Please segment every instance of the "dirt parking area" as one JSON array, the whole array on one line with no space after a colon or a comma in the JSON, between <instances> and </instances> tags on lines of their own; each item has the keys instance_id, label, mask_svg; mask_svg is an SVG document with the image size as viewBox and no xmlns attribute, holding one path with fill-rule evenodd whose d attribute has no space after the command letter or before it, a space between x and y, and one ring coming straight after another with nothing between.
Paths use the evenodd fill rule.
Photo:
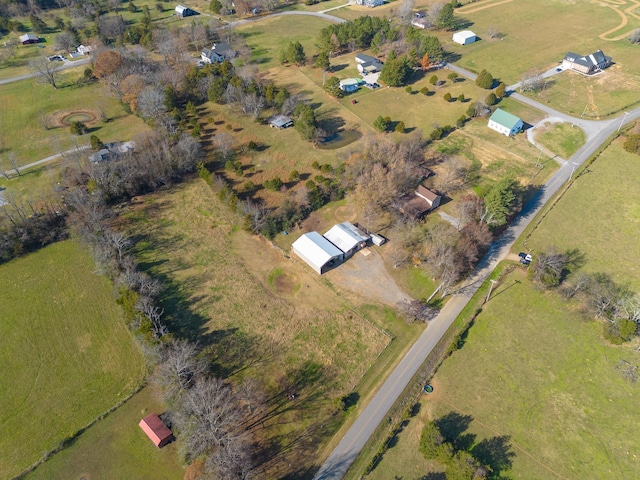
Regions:
<instances>
[{"instance_id":1,"label":"dirt parking area","mask_svg":"<svg viewBox=\"0 0 640 480\"><path fill-rule=\"evenodd\" d=\"M400 301L411 298L398 287L395 281L387 272L383 260L376 250L372 248L367 248L358 252L343 264L325 274L333 284L349 290L365 298L369 298L381 303L394 306Z\"/></svg>"}]
</instances>

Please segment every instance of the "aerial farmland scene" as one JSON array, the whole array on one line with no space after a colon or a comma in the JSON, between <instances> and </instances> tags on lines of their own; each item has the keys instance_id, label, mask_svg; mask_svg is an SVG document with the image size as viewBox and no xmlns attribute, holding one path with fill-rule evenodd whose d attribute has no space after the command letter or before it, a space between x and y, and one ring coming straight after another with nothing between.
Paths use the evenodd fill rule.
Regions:
<instances>
[{"instance_id":1,"label":"aerial farmland scene","mask_svg":"<svg viewBox=\"0 0 640 480\"><path fill-rule=\"evenodd\" d=\"M640 2L636 0L225 0L0 0L0 480L638 480L640 476L640 71Z\"/></svg>"}]
</instances>

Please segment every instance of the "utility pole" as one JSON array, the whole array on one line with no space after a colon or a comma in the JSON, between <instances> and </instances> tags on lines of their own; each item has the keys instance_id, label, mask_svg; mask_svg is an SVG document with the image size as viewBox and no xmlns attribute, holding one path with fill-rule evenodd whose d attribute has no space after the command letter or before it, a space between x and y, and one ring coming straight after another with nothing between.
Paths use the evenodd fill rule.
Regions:
<instances>
[{"instance_id":1,"label":"utility pole","mask_svg":"<svg viewBox=\"0 0 640 480\"><path fill-rule=\"evenodd\" d=\"M621 118L621 122L617 130L617 132L619 132L624 123L624 121L629 114L628 112L624 112L624 114Z\"/></svg>"},{"instance_id":2,"label":"utility pole","mask_svg":"<svg viewBox=\"0 0 640 480\"><path fill-rule=\"evenodd\" d=\"M487 297L485 301L485 303L489 301L492 291L494 287L494 286L497 282L496 280L490 279L491 284L490 287Z\"/></svg>"},{"instance_id":3,"label":"utility pole","mask_svg":"<svg viewBox=\"0 0 640 480\"><path fill-rule=\"evenodd\" d=\"M571 183L575 170L579 164L575 162L572 162L573 165L569 180Z\"/></svg>"}]
</instances>

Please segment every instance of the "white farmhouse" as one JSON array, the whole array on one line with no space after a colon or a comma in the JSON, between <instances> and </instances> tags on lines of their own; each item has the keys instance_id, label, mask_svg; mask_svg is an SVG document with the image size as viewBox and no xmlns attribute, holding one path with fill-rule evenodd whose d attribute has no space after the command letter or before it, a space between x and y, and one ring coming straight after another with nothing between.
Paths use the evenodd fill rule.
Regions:
<instances>
[{"instance_id":1,"label":"white farmhouse","mask_svg":"<svg viewBox=\"0 0 640 480\"><path fill-rule=\"evenodd\" d=\"M465 45L476 42L477 38L476 34L469 30L466 30L454 33L452 37L453 41L461 45Z\"/></svg>"},{"instance_id":2,"label":"white farmhouse","mask_svg":"<svg viewBox=\"0 0 640 480\"><path fill-rule=\"evenodd\" d=\"M488 127L506 136L510 136L515 134L522 130L523 126L523 121L518 117L499 108L490 116Z\"/></svg>"}]
</instances>

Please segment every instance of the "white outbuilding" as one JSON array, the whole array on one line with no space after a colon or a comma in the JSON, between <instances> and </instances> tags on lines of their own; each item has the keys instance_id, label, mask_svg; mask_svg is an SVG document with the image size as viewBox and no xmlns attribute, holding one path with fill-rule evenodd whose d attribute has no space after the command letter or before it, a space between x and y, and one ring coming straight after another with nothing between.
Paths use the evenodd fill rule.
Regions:
<instances>
[{"instance_id":1,"label":"white outbuilding","mask_svg":"<svg viewBox=\"0 0 640 480\"><path fill-rule=\"evenodd\" d=\"M322 274L332 268L339 262L343 260L344 256L343 252L336 246L317 232L309 232L304 234L292 244L292 251L319 274Z\"/></svg>"},{"instance_id":2,"label":"white outbuilding","mask_svg":"<svg viewBox=\"0 0 640 480\"><path fill-rule=\"evenodd\" d=\"M465 45L476 42L477 38L476 34L469 30L466 30L454 33L452 37L453 41L461 45Z\"/></svg>"},{"instance_id":3,"label":"white outbuilding","mask_svg":"<svg viewBox=\"0 0 640 480\"><path fill-rule=\"evenodd\" d=\"M370 236L361 231L354 225L349 222L343 222L332 227L324 236L327 239L344 253L344 259L348 258L360 249L364 247L370 238Z\"/></svg>"},{"instance_id":4,"label":"white outbuilding","mask_svg":"<svg viewBox=\"0 0 640 480\"><path fill-rule=\"evenodd\" d=\"M520 118L499 108L491 115L488 123L488 127L506 136L514 135L523 129L524 123Z\"/></svg>"}]
</instances>

